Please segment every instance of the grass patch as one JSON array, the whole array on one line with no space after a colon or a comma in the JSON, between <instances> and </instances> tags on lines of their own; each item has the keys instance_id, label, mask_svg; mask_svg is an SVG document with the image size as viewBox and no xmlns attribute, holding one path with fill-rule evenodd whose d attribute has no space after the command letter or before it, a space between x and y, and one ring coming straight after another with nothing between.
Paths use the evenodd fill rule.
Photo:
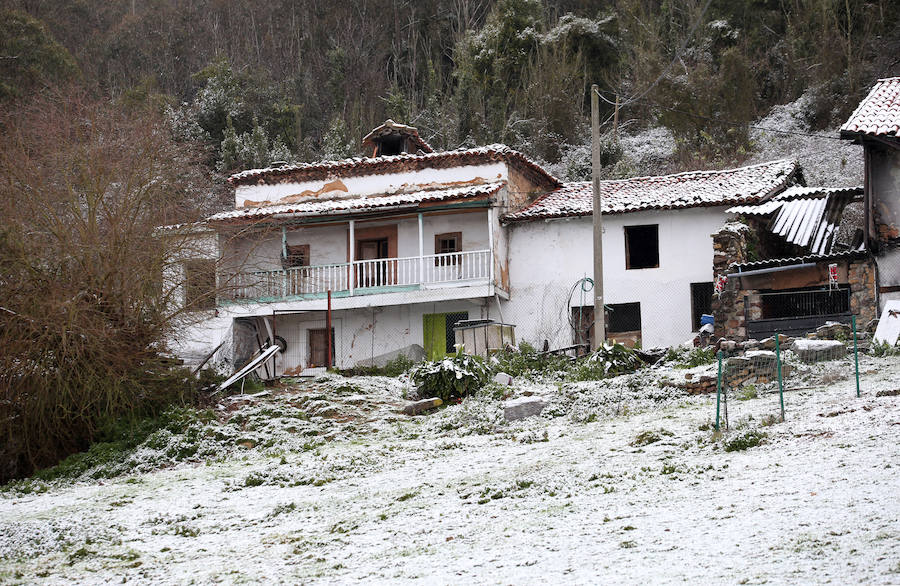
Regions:
<instances>
[{"instance_id":1,"label":"grass patch","mask_svg":"<svg viewBox=\"0 0 900 586\"><path fill-rule=\"evenodd\" d=\"M674 434L664 429L657 430L647 430L642 432L636 436L635 440L632 441L630 445L638 447L647 445L661 441L665 436L673 436Z\"/></svg>"},{"instance_id":2,"label":"grass patch","mask_svg":"<svg viewBox=\"0 0 900 586\"><path fill-rule=\"evenodd\" d=\"M766 439L767 434L759 430L748 430L741 433L735 437L725 442L724 448L726 452L742 451L760 445Z\"/></svg>"}]
</instances>

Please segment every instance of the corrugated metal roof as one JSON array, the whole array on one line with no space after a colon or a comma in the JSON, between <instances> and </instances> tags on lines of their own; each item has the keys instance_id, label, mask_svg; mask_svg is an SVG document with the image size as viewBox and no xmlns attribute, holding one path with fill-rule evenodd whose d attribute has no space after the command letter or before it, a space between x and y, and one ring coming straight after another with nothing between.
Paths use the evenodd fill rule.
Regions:
<instances>
[{"instance_id":1,"label":"corrugated metal roof","mask_svg":"<svg viewBox=\"0 0 900 586\"><path fill-rule=\"evenodd\" d=\"M864 192L862 187L821 188L815 187L799 187L795 186L788 189L766 202L753 206L738 206L728 209L727 213L764 216L774 215L768 227L770 231L782 237L788 242L807 249L813 254L828 254L833 246L845 205Z\"/></svg>"},{"instance_id":2,"label":"corrugated metal roof","mask_svg":"<svg viewBox=\"0 0 900 586\"><path fill-rule=\"evenodd\" d=\"M798 162L786 159L729 170L697 171L661 176L604 181L600 183L603 214L623 213L643 210L687 208L757 202L787 187L794 179L799 169ZM593 210L593 190L590 182L569 183L539 198L521 210L505 216L504 222L508 222L590 215Z\"/></svg>"},{"instance_id":3,"label":"corrugated metal roof","mask_svg":"<svg viewBox=\"0 0 900 586\"><path fill-rule=\"evenodd\" d=\"M494 195L505 186L506 182L493 182L480 185L449 189L424 190L406 193L336 198L327 200L313 199L304 202L244 208L218 213L206 219L207 222L223 222L241 220L257 220L278 215L303 216L314 216L351 213L355 211L380 209L431 202L470 199Z\"/></svg>"},{"instance_id":4,"label":"corrugated metal roof","mask_svg":"<svg viewBox=\"0 0 900 586\"><path fill-rule=\"evenodd\" d=\"M849 139L863 135L893 138L900 138L900 77L893 77L878 80L867 96L860 103L848 120L841 128L841 136Z\"/></svg>"},{"instance_id":5,"label":"corrugated metal roof","mask_svg":"<svg viewBox=\"0 0 900 586\"><path fill-rule=\"evenodd\" d=\"M802 256L763 260L744 263L735 263L730 266L731 269L739 271L746 270L751 270L808 263L859 258L865 257L866 252L853 250L829 254L814 254Z\"/></svg>"}]
</instances>

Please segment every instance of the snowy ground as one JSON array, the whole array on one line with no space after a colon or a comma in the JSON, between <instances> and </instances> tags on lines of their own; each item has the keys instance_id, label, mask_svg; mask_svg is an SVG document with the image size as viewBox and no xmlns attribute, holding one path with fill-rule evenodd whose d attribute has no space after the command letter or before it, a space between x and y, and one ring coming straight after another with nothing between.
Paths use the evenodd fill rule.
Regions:
<instances>
[{"instance_id":1,"label":"snowy ground","mask_svg":"<svg viewBox=\"0 0 900 586\"><path fill-rule=\"evenodd\" d=\"M900 583L900 396L876 396L877 391L900 389L900 357L863 360L862 398L856 398L853 378L839 380L849 371L849 361L818 367L790 381L794 390L785 394L787 422L762 426L765 417L778 413L776 394L729 404L731 431L717 438L709 427L715 411L715 396L685 397L659 381L679 376L678 371L647 371L598 383L521 383L514 394L541 393L550 403L542 416L511 424L502 421L501 401L487 394L415 419L394 413L404 385L388 378L326 379L229 411L203 427L205 461L101 480L26 486L39 492L0 491L0 582L97 583L273 582L334 584L360 581L374 583L666 583L704 580L713 583ZM135 470L184 437L160 437L134 455L129 465ZM741 451L724 451L729 441L755 431L767 434L763 444Z\"/></svg>"}]
</instances>

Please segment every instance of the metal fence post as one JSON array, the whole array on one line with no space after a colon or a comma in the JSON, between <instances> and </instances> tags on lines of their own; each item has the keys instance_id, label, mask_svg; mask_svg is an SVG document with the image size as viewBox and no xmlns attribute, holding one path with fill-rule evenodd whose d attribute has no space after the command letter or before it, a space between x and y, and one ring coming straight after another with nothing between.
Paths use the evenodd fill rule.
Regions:
<instances>
[{"instance_id":1,"label":"metal fence post","mask_svg":"<svg viewBox=\"0 0 900 586\"><path fill-rule=\"evenodd\" d=\"M857 395L858 399L861 396L860 389L859 370L858 355L857 327L856 326L856 315L851 316L851 322L853 331L854 349L855 370L856 390Z\"/></svg>"},{"instance_id":2,"label":"metal fence post","mask_svg":"<svg viewBox=\"0 0 900 586\"><path fill-rule=\"evenodd\" d=\"M717 389L716 400L716 409L715 430L720 431L720 401L722 386L722 367L723 353L720 349L717 353L718 361Z\"/></svg>"},{"instance_id":3,"label":"metal fence post","mask_svg":"<svg viewBox=\"0 0 900 586\"><path fill-rule=\"evenodd\" d=\"M775 348L776 356L777 374L779 390L780 407L781 415L781 422L785 420L784 404L783 395L783 387L782 364L780 348L780 335L777 331L775 334Z\"/></svg>"}]
</instances>

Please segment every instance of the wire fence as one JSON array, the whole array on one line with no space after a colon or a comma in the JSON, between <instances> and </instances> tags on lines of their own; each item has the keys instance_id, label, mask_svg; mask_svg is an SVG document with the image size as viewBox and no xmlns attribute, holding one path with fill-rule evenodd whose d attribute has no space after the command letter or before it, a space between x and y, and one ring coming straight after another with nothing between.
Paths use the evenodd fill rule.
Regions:
<instances>
[{"instance_id":1,"label":"wire fence","mask_svg":"<svg viewBox=\"0 0 900 586\"><path fill-rule=\"evenodd\" d=\"M508 296L501 292L491 296L467 297L462 294L483 283L462 281L458 287L361 288L351 295L332 291L330 331L326 295L306 295L302 309L237 318L235 326L235 364L247 359L274 340L284 348L267 371L274 376L308 375L330 366L338 369L381 368L399 359L415 362L425 359L436 360L456 350L456 325L466 322L488 320L513 327L504 329L502 346L527 344L539 351L564 352L572 356L587 355L596 337L593 282L586 277L568 283L550 283L514 289ZM693 285L662 297L655 291L636 292L632 297L620 299L610 295L604 309L606 338L636 348L667 347L691 343L698 334L701 314L707 312Z\"/></svg>"},{"instance_id":2,"label":"wire fence","mask_svg":"<svg viewBox=\"0 0 900 586\"><path fill-rule=\"evenodd\" d=\"M765 417L774 420L785 421L785 393L811 389L851 377L855 379L856 397L860 396L858 351L859 345L855 315L850 325L834 323L818 328L812 337L794 339L778 333L755 348L745 345L735 352L717 351L718 368L715 429L729 428L730 420L740 413L740 401L775 396L777 401L771 401L771 413Z\"/></svg>"}]
</instances>

